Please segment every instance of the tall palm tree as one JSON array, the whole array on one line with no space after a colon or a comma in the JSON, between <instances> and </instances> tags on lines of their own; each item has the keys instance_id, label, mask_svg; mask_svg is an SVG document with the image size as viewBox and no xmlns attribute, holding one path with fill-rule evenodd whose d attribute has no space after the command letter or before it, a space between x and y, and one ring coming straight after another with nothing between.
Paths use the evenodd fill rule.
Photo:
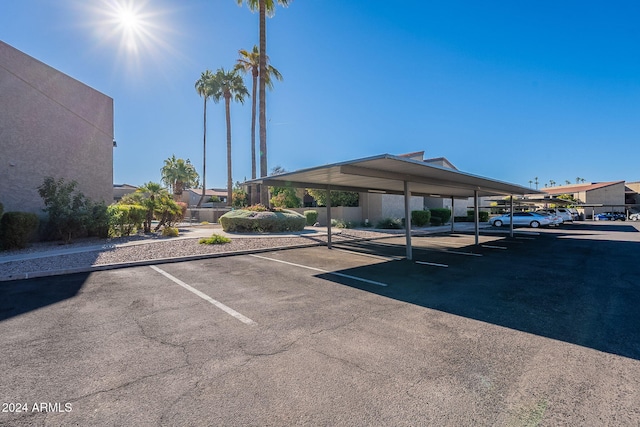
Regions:
<instances>
[{"instance_id":1,"label":"tall palm tree","mask_svg":"<svg viewBox=\"0 0 640 427\"><path fill-rule=\"evenodd\" d=\"M245 97L249 95L248 91L241 76L235 70L227 71L223 68L218 69L212 80L214 90L212 94L213 99L217 104L223 97L225 101L227 144L227 205L232 206L233 185L232 174L231 149L231 131L230 108L230 102L232 98L237 102L244 103Z\"/></svg>"},{"instance_id":2,"label":"tall palm tree","mask_svg":"<svg viewBox=\"0 0 640 427\"><path fill-rule=\"evenodd\" d=\"M162 178L162 182L172 191L174 200L176 201L180 201L183 191L198 185L199 176L190 160L178 159L173 154L172 157L164 161L165 164L161 170Z\"/></svg>"},{"instance_id":3,"label":"tall palm tree","mask_svg":"<svg viewBox=\"0 0 640 427\"><path fill-rule=\"evenodd\" d=\"M276 3L287 7L291 0L237 0L238 5L242 5L245 1L252 12L259 11L259 43L260 47L259 76L259 116L260 138L260 173L261 177L267 176L268 172L267 163L266 108L266 71L267 65L266 50L266 15L273 16L275 13ZM261 192L261 203L268 204L268 187L262 185Z\"/></svg>"},{"instance_id":4,"label":"tall palm tree","mask_svg":"<svg viewBox=\"0 0 640 427\"><path fill-rule=\"evenodd\" d=\"M238 52L240 56L234 69L246 73L250 72L252 76L252 109L251 132L252 180L256 178L255 134L256 112L257 91L259 71L259 65L260 55L258 46L254 45L253 50L250 52L241 48ZM265 55L267 62L265 80L266 85L269 89L273 89L273 84L272 77L280 81L284 78L276 68L269 64L269 56Z\"/></svg>"},{"instance_id":5,"label":"tall palm tree","mask_svg":"<svg viewBox=\"0 0 640 427\"><path fill-rule=\"evenodd\" d=\"M206 185L206 133L207 105L207 99L211 97L213 89L211 86L213 75L210 70L201 73L201 77L195 82L195 88L197 92L204 100L204 117L203 124L204 122L203 143L203 151L202 190L202 194L197 206L200 207L205 197Z\"/></svg>"}]
</instances>

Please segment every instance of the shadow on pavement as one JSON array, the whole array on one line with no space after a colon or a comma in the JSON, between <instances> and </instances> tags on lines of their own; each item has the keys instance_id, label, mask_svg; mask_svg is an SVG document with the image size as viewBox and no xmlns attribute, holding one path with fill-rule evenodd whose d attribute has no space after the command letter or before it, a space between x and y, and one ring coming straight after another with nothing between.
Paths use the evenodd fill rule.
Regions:
<instances>
[{"instance_id":1,"label":"shadow on pavement","mask_svg":"<svg viewBox=\"0 0 640 427\"><path fill-rule=\"evenodd\" d=\"M90 273L68 275L16 281L0 282L0 321L51 305L62 301L74 297L82 287Z\"/></svg>"},{"instance_id":2,"label":"shadow on pavement","mask_svg":"<svg viewBox=\"0 0 640 427\"><path fill-rule=\"evenodd\" d=\"M534 240L525 242L507 239L499 242L509 250L488 249L471 246L457 250L482 253L484 257L464 257L440 252L414 251L414 261L425 261L446 264L448 268L423 265L405 260L388 262L338 271L343 274L389 283L388 287L371 286L331 274L322 274L318 277L412 304L610 353L640 360L640 317L636 314L640 303L640 266L636 258L640 250L640 243L599 240L558 238L553 235L544 235ZM405 246L383 248L379 245L363 244L356 251L380 254L382 249L389 255L403 255Z\"/></svg>"}]
</instances>

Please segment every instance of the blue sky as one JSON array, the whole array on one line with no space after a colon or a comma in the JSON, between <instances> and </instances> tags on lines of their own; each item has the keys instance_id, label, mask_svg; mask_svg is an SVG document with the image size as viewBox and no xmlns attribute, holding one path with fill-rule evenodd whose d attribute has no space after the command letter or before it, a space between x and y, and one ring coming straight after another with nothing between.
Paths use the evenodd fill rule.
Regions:
<instances>
[{"instance_id":1,"label":"blue sky","mask_svg":"<svg viewBox=\"0 0 640 427\"><path fill-rule=\"evenodd\" d=\"M385 153L398 154L424 150L426 157L446 157L462 171L528 186L537 176L542 186L552 180L559 184L581 177L589 181L640 180L640 25L640 3L633 1L467 1L293 0L288 8L279 7L267 24L267 54L284 77L267 96L269 170L278 164L289 171ZM114 98L115 114L114 182L138 185L148 181L159 181L163 160L173 155L190 159L201 173L203 103L193 86L205 69L232 68L241 48L249 50L258 42L258 15L230 0L22 0L3 2L0 18L0 40ZM226 139L223 104L208 103L207 186L226 187ZM233 181L250 178L250 132L251 100L232 105ZM138 32L132 39L115 12L118 7L136 10Z\"/></svg>"}]
</instances>

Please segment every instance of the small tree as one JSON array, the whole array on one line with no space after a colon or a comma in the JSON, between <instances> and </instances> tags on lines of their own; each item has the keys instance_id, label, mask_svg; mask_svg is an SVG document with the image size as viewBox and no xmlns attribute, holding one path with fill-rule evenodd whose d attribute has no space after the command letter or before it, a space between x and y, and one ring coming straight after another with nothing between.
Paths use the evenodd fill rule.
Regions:
<instances>
[{"instance_id":1,"label":"small tree","mask_svg":"<svg viewBox=\"0 0 640 427\"><path fill-rule=\"evenodd\" d=\"M235 208L240 208L248 206L248 196L246 192L240 183L236 182L232 192L232 201L231 206Z\"/></svg>"},{"instance_id":2,"label":"small tree","mask_svg":"<svg viewBox=\"0 0 640 427\"><path fill-rule=\"evenodd\" d=\"M336 206L355 207L359 205L359 192L337 191L331 191L331 206L336 207ZM308 194L315 198L318 206L326 206L327 196L326 198L327 191L322 189L307 189Z\"/></svg>"},{"instance_id":3,"label":"small tree","mask_svg":"<svg viewBox=\"0 0 640 427\"><path fill-rule=\"evenodd\" d=\"M68 243L75 237L87 232L92 228L99 229L103 228L101 224L96 224L94 220L94 212L101 212L99 208L89 200L80 192L76 191L77 181L66 183L63 178L56 180L51 177L46 177L42 185L37 189L45 204L44 211L48 213L47 227L49 236L55 239L61 239ZM99 216L106 221L106 216Z\"/></svg>"}]
</instances>

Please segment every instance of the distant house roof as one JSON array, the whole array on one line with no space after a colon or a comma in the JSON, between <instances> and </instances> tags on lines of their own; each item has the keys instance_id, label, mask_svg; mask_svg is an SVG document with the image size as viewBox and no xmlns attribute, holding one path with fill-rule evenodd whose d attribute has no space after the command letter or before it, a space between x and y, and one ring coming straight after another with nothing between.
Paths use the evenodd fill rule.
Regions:
<instances>
[{"instance_id":1,"label":"distant house roof","mask_svg":"<svg viewBox=\"0 0 640 427\"><path fill-rule=\"evenodd\" d=\"M449 160L444 157L436 157L438 158L433 158L422 160L426 163L430 164L434 164L455 170L459 169L453 165Z\"/></svg>"},{"instance_id":2,"label":"distant house roof","mask_svg":"<svg viewBox=\"0 0 640 427\"><path fill-rule=\"evenodd\" d=\"M225 189L217 189L213 188L211 189L206 189L205 191L205 195L207 196L211 196L226 197L227 195L227 190ZM198 188L192 188L185 190L201 196L202 193L202 189Z\"/></svg>"},{"instance_id":3,"label":"distant house roof","mask_svg":"<svg viewBox=\"0 0 640 427\"><path fill-rule=\"evenodd\" d=\"M124 189L130 189L135 190L139 187L128 184L113 184L114 190L115 188Z\"/></svg>"},{"instance_id":4,"label":"distant house roof","mask_svg":"<svg viewBox=\"0 0 640 427\"><path fill-rule=\"evenodd\" d=\"M623 183L626 181L616 181L612 182L593 183L585 184L578 184L562 186L551 187L547 187L541 190L548 194L555 194L574 193L594 190L598 189L603 188L617 184Z\"/></svg>"}]
</instances>

